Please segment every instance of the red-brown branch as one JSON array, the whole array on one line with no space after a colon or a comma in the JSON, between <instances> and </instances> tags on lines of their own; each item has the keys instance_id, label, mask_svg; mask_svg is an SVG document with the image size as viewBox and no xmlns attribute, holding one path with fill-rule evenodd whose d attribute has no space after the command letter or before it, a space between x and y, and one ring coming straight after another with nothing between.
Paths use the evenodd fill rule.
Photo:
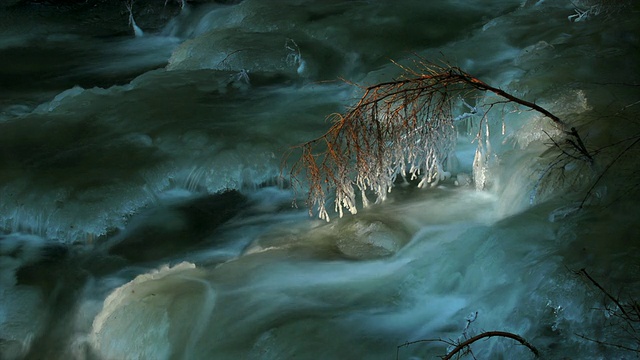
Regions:
<instances>
[{"instance_id":1,"label":"red-brown branch","mask_svg":"<svg viewBox=\"0 0 640 360\"><path fill-rule=\"evenodd\" d=\"M465 341L460 343L452 350L441 359L446 360L450 360L455 355L459 352L473 343L479 340L484 338L495 337L503 337L512 339L517 341L528 348L537 358L539 355L539 351L532 345L520 336L512 333L501 331L489 331L472 337Z\"/></svg>"},{"instance_id":2,"label":"red-brown branch","mask_svg":"<svg viewBox=\"0 0 640 360\"><path fill-rule=\"evenodd\" d=\"M451 109L452 94L460 94L471 90L489 91L511 102L524 106L547 117L568 137L566 141L583 159L592 161L592 157L575 128L571 128L559 118L537 104L516 97L498 88L491 86L455 67L424 64L423 75L406 68L407 73L416 77L381 83L364 88L364 93L357 103L343 115L334 115L331 127L324 135L293 148L302 149L303 157L293 167L290 173L293 179L305 170L311 186L307 201L310 206L319 206L319 215L328 220L328 214L325 210L325 201L329 188L334 188L336 195L336 209L342 214L343 207L355 214L356 198L353 189L358 188L364 196L365 191L372 191L376 197L376 201L384 199L397 174L404 176L407 172L414 180L419 174L423 179L418 186L435 185L446 176L442 163L448 155L455 142Z\"/></svg>"}]
</instances>

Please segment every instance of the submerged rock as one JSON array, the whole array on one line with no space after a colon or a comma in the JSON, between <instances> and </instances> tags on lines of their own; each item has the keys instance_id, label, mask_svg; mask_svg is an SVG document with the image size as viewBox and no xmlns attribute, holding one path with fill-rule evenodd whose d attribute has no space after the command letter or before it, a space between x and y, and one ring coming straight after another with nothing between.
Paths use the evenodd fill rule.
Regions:
<instances>
[{"instance_id":1,"label":"submerged rock","mask_svg":"<svg viewBox=\"0 0 640 360\"><path fill-rule=\"evenodd\" d=\"M181 352L184 358L191 358L190 353L201 336L215 305L215 292L206 280L202 279L203 273L192 263L184 262L172 267L164 266L159 269L138 276L133 280L114 290L104 301L102 310L94 319L88 341L91 347L100 355L106 359L117 359L132 358L167 359ZM193 319L193 309L200 309L199 318Z\"/></svg>"},{"instance_id":2,"label":"submerged rock","mask_svg":"<svg viewBox=\"0 0 640 360\"><path fill-rule=\"evenodd\" d=\"M337 247L341 253L350 258L359 259L367 259L385 257L395 254L407 241L407 236L385 222L377 220L373 221L364 221L360 219L354 222L350 222L340 227L338 238L336 242Z\"/></svg>"}]
</instances>

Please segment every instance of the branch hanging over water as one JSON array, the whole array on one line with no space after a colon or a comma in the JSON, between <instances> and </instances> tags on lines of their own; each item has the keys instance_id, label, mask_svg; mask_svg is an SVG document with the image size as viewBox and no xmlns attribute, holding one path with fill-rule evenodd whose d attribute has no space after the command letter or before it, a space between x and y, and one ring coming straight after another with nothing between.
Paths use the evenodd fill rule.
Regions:
<instances>
[{"instance_id":1,"label":"branch hanging over water","mask_svg":"<svg viewBox=\"0 0 640 360\"><path fill-rule=\"evenodd\" d=\"M400 347L404 347L410 345L423 342L442 342L453 347L447 354L441 357L444 360L451 360L455 355L459 356L470 353L470 345L484 338L497 337L509 338L518 342L528 348L533 353L535 357L539 357L539 352L537 348L532 345L524 338L516 334L503 331L487 331L462 341L458 341L437 339L426 339L408 342L397 347L396 359L399 359L399 352Z\"/></svg>"},{"instance_id":2,"label":"branch hanging over water","mask_svg":"<svg viewBox=\"0 0 640 360\"><path fill-rule=\"evenodd\" d=\"M305 173L309 186L307 202L311 214L316 207L319 217L328 221L329 217L325 203L331 189L335 191L335 209L342 217L344 208L353 214L357 213L356 200L356 189L360 192L364 208L369 204L367 193L372 194L377 202L384 201L398 175L414 180L420 178L419 187L434 186L449 176L444 167L447 158L452 155L457 140L452 113L452 100L473 91L491 92L511 102L527 107L547 117L565 134L567 143L586 161L593 160L576 129L572 128L552 113L536 104L516 97L498 88L493 87L457 67L422 62L420 72L400 66L407 72L408 76L399 80L381 83L365 88L362 98L345 114L335 114L331 116L333 124L327 132L318 138L292 148L301 152L301 159L293 166L290 175L295 184L301 173Z\"/></svg>"},{"instance_id":3,"label":"branch hanging over water","mask_svg":"<svg viewBox=\"0 0 640 360\"><path fill-rule=\"evenodd\" d=\"M512 333L501 331L488 331L470 338L469 339L458 344L458 345L442 358L444 360L450 360L455 355L473 343L484 338L495 337L503 337L512 339L517 341L521 344L527 347L533 353L535 357L539 357L539 351L532 345L520 336Z\"/></svg>"}]
</instances>

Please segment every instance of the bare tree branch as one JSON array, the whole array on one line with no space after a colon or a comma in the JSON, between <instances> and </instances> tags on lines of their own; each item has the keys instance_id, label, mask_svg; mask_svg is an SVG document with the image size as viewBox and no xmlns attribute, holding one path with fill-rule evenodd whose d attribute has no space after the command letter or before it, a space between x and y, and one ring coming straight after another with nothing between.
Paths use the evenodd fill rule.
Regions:
<instances>
[{"instance_id":1,"label":"bare tree branch","mask_svg":"<svg viewBox=\"0 0 640 360\"><path fill-rule=\"evenodd\" d=\"M418 187L433 186L450 176L444 165L448 157L452 156L457 136L452 115L452 100L473 91L491 92L511 102L524 106L545 116L567 137L567 143L585 160L589 162L593 160L576 129L569 126L559 118L539 105L516 97L498 88L491 86L456 67L422 62L420 72L403 67L407 73L415 77L380 83L364 88L364 95L347 113L331 115L333 125L324 135L290 149L301 151L301 157L291 170L290 175L294 182L304 172L309 184L309 191L307 201L311 215L316 207L318 216L329 221L329 216L326 207L326 200L331 190L335 191L335 210L342 217L344 208L353 214L357 213L356 198L358 189L364 208L369 204L368 194L374 196L376 202L384 201L398 175L412 180L420 179Z\"/></svg>"},{"instance_id":2,"label":"bare tree branch","mask_svg":"<svg viewBox=\"0 0 640 360\"><path fill-rule=\"evenodd\" d=\"M595 286L610 300L614 303L627 318L629 318L629 315L625 312L624 308L618 300L614 297L605 289L594 279L587 272L585 268L582 268L576 272L576 274L584 276Z\"/></svg>"},{"instance_id":3,"label":"bare tree branch","mask_svg":"<svg viewBox=\"0 0 640 360\"><path fill-rule=\"evenodd\" d=\"M585 340L589 341L605 346L613 347L627 351L636 352L640 353L640 347L638 348L634 348L622 345L611 343L605 342L585 336L580 334L575 335Z\"/></svg>"},{"instance_id":4,"label":"bare tree branch","mask_svg":"<svg viewBox=\"0 0 640 360\"><path fill-rule=\"evenodd\" d=\"M428 342L443 342L451 345L455 345L453 343L446 341L442 339L420 339L422 340L409 341L397 346L396 351L396 360L399 360L399 352L400 348L409 346L414 344Z\"/></svg>"},{"instance_id":5,"label":"bare tree branch","mask_svg":"<svg viewBox=\"0 0 640 360\"><path fill-rule=\"evenodd\" d=\"M632 298L625 302L614 296L608 291L583 268L578 271L573 272L587 279L593 285L616 307L611 310L607 304L605 308L609 317L620 320L621 322L609 320L607 326L609 330L609 337L615 337L614 341L593 339L582 334L575 334L580 338L602 345L633 352L640 354L640 306L637 301ZM622 341L628 341L630 345L621 344Z\"/></svg>"},{"instance_id":6,"label":"bare tree branch","mask_svg":"<svg viewBox=\"0 0 640 360\"><path fill-rule=\"evenodd\" d=\"M612 166L627 152L633 147L640 142L640 137L639 137L629 145L618 154L605 168L596 179L589 189L581 202L579 207L582 208L593 191L600 181Z\"/></svg>"},{"instance_id":7,"label":"bare tree branch","mask_svg":"<svg viewBox=\"0 0 640 360\"><path fill-rule=\"evenodd\" d=\"M460 343L452 350L449 353L442 357L443 360L450 360L453 356L473 343L479 340L484 338L495 337L503 337L512 339L517 341L528 348L537 358L539 355L539 351L532 345L520 336L512 333L501 331L488 331L472 337L467 340Z\"/></svg>"}]
</instances>

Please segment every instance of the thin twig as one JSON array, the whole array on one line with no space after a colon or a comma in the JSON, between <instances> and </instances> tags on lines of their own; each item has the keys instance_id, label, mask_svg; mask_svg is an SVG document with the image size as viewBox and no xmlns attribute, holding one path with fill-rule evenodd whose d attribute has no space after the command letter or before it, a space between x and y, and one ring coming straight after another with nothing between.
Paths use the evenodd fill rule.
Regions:
<instances>
[{"instance_id":1,"label":"thin twig","mask_svg":"<svg viewBox=\"0 0 640 360\"><path fill-rule=\"evenodd\" d=\"M584 267L575 273L579 275L583 275L595 286L610 300L618 307L623 314L625 319L629 320L633 318L631 318L617 298L614 297L605 289L594 279L587 272Z\"/></svg>"},{"instance_id":2,"label":"thin twig","mask_svg":"<svg viewBox=\"0 0 640 360\"><path fill-rule=\"evenodd\" d=\"M589 152L586 148L580 136L575 127L568 129L568 125L554 114L534 103L516 97L498 88L489 85L480 80L465 73L460 69L461 74L456 76L461 77L463 81L468 83L478 89L492 92L513 102L523 105L544 115L551 120L567 135L573 136L576 140L574 147L583 155L592 162L593 159Z\"/></svg>"},{"instance_id":3,"label":"thin twig","mask_svg":"<svg viewBox=\"0 0 640 360\"><path fill-rule=\"evenodd\" d=\"M600 345L618 348L624 350L633 352L640 353L640 347L636 348L632 348L627 346L611 343L606 342L590 338L581 334L574 334L577 336L585 340L590 341L596 343Z\"/></svg>"},{"instance_id":4,"label":"thin twig","mask_svg":"<svg viewBox=\"0 0 640 360\"><path fill-rule=\"evenodd\" d=\"M635 145L640 142L640 136L634 142L629 145L614 158L605 168L600 174L595 181L591 186L587 192L580 205L579 208L583 208L584 205L591 194L599 182L613 165L628 151Z\"/></svg>"},{"instance_id":5,"label":"thin twig","mask_svg":"<svg viewBox=\"0 0 640 360\"><path fill-rule=\"evenodd\" d=\"M440 339L420 339L422 340L409 341L397 346L396 356L396 360L400 359L399 358L399 352L400 348L409 346L414 344L428 342L442 342L450 344L450 343L444 340Z\"/></svg>"}]
</instances>

